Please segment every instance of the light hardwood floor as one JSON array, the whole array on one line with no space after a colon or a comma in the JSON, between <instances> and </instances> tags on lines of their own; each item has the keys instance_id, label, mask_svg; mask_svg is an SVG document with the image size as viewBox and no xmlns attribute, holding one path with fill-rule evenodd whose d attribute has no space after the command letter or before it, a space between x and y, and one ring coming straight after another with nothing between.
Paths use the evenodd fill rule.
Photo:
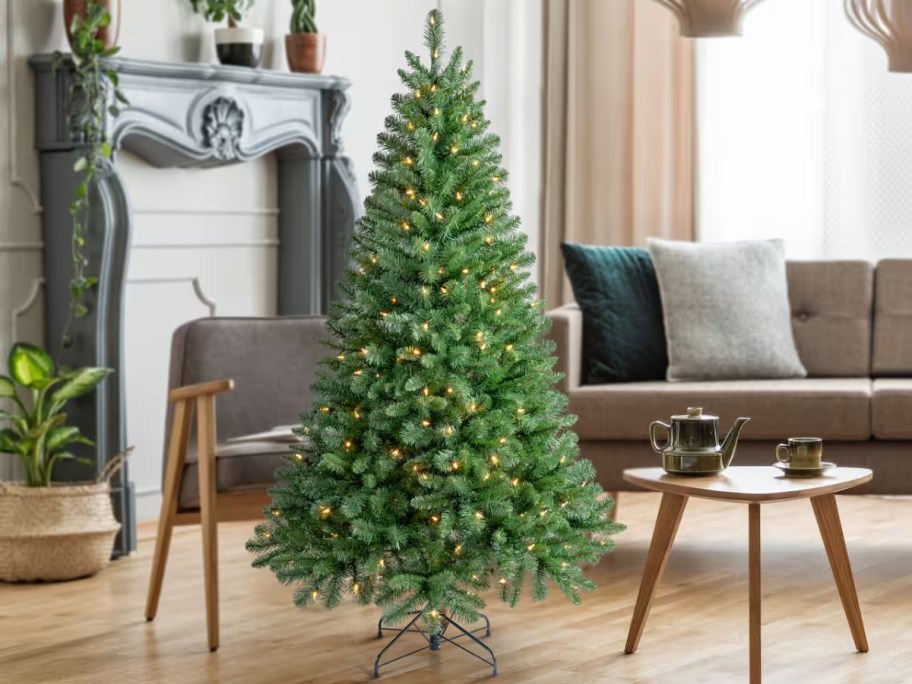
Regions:
<instances>
[{"instance_id":1,"label":"light hardwood floor","mask_svg":"<svg viewBox=\"0 0 912 684\"><path fill-rule=\"evenodd\" d=\"M269 572L253 570L243 546L253 523L222 524L220 538L222 645L218 653L209 653L206 643L200 528L176 528L158 618L147 624L143 616L155 527L142 527L139 551L89 580L41 586L0 586L0 683L16 684L54 682L98 684L127 682L293 684L303 682L330 684L371 681L373 660L382 643L375 639L377 612L346 605L334 612L296 610L289 601L290 589L277 584ZM745 682L748 677L748 506L694 499L689 502L636 655L624 656L624 646L659 500L657 494L623 494L619 518L631 528L617 538L618 550L591 571L600 588L576 608L554 593L543 605L525 601L514 611L489 598L493 635L488 641L500 660L500 682L632 683ZM838 501L870 643L870 653L856 654L809 502L801 501L762 506L764 682L899 684L912 681L912 500L838 497ZM380 681L403 683L489 681L491 671L451 646L436 653L424 653L392 666Z\"/></svg>"}]
</instances>

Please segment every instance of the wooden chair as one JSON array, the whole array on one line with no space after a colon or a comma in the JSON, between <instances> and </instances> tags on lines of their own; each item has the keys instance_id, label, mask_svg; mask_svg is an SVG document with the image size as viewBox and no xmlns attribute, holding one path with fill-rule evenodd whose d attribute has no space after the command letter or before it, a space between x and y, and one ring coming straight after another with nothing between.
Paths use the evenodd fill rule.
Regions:
<instances>
[{"instance_id":1,"label":"wooden chair","mask_svg":"<svg viewBox=\"0 0 912 684\"><path fill-rule=\"evenodd\" d=\"M323 317L299 318L209 318L190 322L175 331L172 342L162 504L145 613L148 622L156 618L174 525L200 524L202 529L207 635L210 652L219 648L217 523L221 522L258 519L270 501L265 489L273 482L275 469L283 464L290 446L274 441L233 443L221 440L268 431L278 425L294 424L310 404L310 389L319 360L328 353L323 343L328 338ZM223 394L218 419L215 411L216 397ZM196 413L196 440L191 440L194 409Z\"/></svg>"}]
</instances>

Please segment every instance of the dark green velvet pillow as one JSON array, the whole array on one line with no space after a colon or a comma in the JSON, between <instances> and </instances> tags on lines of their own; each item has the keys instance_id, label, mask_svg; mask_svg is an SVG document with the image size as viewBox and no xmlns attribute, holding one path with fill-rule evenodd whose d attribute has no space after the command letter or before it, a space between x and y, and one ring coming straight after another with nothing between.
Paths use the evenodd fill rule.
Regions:
<instances>
[{"instance_id":1,"label":"dark green velvet pillow","mask_svg":"<svg viewBox=\"0 0 912 684\"><path fill-rule=\"evenodd\" d=\"M648 251L640 248L589 246L563 242L562 249L566 270L575 298L583 313L583 384L598 384L665 379L668 363L661 298L653 262Z\"/></svg>"}]
</instances>

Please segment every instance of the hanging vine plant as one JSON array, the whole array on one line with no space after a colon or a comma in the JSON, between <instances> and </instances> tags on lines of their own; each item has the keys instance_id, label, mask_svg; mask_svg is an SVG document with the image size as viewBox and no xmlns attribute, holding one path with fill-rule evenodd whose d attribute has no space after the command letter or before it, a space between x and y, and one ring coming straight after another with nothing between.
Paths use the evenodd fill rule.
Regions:
<instances>
[{"instance_id":1,"label":"hanging vine plant","mask_svg":"<svg viewBox=\"0 0 912 684\"><path fill-rule=\"evenodd\" d=\"M110 26L112 18L106 3L101 0L87 0L84 14L75 15L70 27L73 73L70 91L71 108L68 113L71 135L82 145L80 157L75 162L74 171L82 176L69 211L72 217L72 247L73 273L70 285L70 302L68 319L64 330L63 347L68 349L72 344L70 331L73 321L90 313L85 297L98 284L98 278L87 271L89 263L85 251L90 225L93 185L112 156L112 148L108 137L107 124L108 115L118 117L121 105L130 104L119 86L118 73L104 65L105 59L118 54L119 46L107 46L102 34ZM57 53L58 64L65 57Z\"/></svg>"}]
</instances>

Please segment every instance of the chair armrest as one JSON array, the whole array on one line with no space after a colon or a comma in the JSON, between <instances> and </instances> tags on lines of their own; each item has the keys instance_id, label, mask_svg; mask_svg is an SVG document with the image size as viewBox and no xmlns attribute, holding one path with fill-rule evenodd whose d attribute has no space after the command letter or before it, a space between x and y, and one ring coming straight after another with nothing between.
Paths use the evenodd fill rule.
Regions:
<instances>
[{"instance_id":1,"label":"chair armrest","mask_svg":"<svg viewBox=\"0 0 912 684\"><path fill-rule=\"evenodd\" d=\"M557 385L558 390L568 394L580 386L582 371L582 357L583 323L582 311L577 304L568 304L550 311L546 314L552 321L552 328L548 337L555 342L558 361L555 366L555 370L564 374L564 378Z\"/></svg>"},{"instance_id":2,"label":"chair armrest","mask_svg":"<svg viewBox=\"0 0 912 684\"><path fill-rule=\"evenodd\" d=\"M212 396L234 390L234 379L220 379L196 384L183 386L172 389L169 393L169 401L174 402L184 400L194 399L203 396Z\"/></svg>"}]
</instances>

